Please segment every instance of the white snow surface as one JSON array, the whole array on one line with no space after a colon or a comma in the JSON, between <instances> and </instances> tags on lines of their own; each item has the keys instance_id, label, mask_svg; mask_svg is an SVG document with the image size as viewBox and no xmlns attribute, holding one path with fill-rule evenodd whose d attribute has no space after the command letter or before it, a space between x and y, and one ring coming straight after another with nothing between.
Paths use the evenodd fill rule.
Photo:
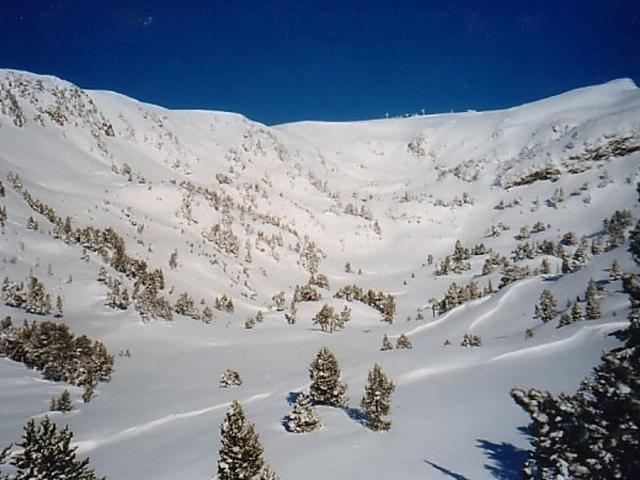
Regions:
<instances>
[{"instance_id":1,"label":"white snow surface","mask_svg":"<svg viewBox=\"0 0 640 480\"><path fill-rule=\"evenodd\" d=\"M131 358L117 356L112 381L99 384L92 403L82 404L80 388L43 380L40 373L0 357L0 446L17 441L28 418L46 415L51 398L69 387L76 409L68 414L48 413L59 425L70 424L81 456L89 455L96 471L112 480L210 479L215 476L220 424L231 400L239 400L260 434L267 460L283 479L463 479L515 478L529 442L524 430L529 418L508 396L513 386L571 392L598 361L600 353L619 344L609 333L624 326L629 304L619 282L608 282L608 267L615 258L627 272L636 268L624 246L590 258L588 265L574 274L530 277L433 319L428 299L441 297L451 282L499 285L500 272L481 277L484 256L472 257L472 270L460 275L434 276L434 265L452 251L457 238L469 247L480 242L508 256L520 227L541 221L551 226L529 240L558 239L568 230L591 238L616 209L626 208L639 215L636 190L640 151L593 160L569 158L622 137L640 146L640 91L631 80L617 80L502 111L457 113L346 123L304 122L268 127L235 114L203 111L172 111L109 92L83 90L56 78L3 69L0 75L0 174L5 185L8 220L0 239L1 274L20 281L32 270L53 293L65 296L64 318L73 332L102 340L113 353L129 348ZM211 325L176 315L173 321L142 322L132 306L122 313L105 307L106 287L95 280L103 259L93 254L82 261L82 247L53 239L49 222L34 212L4 179L9 170L20 175L25 189L79 226L113 227L126 241L129 253L163 269L167 286L164 293L173 303L183 290L213 306L215 297L227 293L237 306L233 315L216 311ZM346 410L318 407L324 428L309 434L290 434L281 425L295 393L308 388L308 366L322 345L330 348L340 362L351 408L358 408L368 371L377 361L394 381L390 432L370 432ZM393 325L382 322L379 312L359 302L351 303L353 317L344 330L331 334L320 332L310 321L325 301L341 309L346 302L332 298L337 288L352 283L394 294L398 311ZM271 296L285 290L288 306L295 286L309 279L296 251L307 236L326 254L318 270L328 276L331 290L323 290L324 300L299 304L298 323L291 325L271 305ZM551 289L563 311L567 300L582 296L590 278L604 282L602 318L557 329L557 319L545 325L532 317L541 290ZM201 234L222 220L223 212L184 182L229 196L226 214L242 248L237 256L223 252ZM545 165L558 168L559 178L506 189L507 183ZM385 332L393 341L403 332L411 338L413 350L378 351ZM245 383L238 388L218 389L218 378L229 367L239 371ZM1 305L0 318L10 314L15 321L44 319ZM482 336L482 348L459 347L465 332ZM347 203L370 210L373 220L344 213ZM246 331L243 320L262 309L265 321ZM556 209L544 203L560 187L567 198ZM501 222L511 227L500 236L487 236L488 227ZM474 204L440 206L465 192ZM167 262L173 249L178 251L178 268L170 269ZM38 232L24 227L30 214L40 223ZM516 199L521 204L498 211L494 205ZM245 261L245 240L252 242L251 263ZM24 117L21 127L11 106L17 104ZM120 173L126 163L132 170L132 181ZM258 239L273 236L281 238L270 246ZM567 171L571 163L585 168L580 174ZM105 124L111 125L114 136L105 135ZM216 174L225 174L228 184L216 180ZM423 309L424 320L416 320L417 309ZM560 260L549 256L555 272ZM527 262L536 268L543 256ZM349 261L355 273L343 271ZM535 335L525 340L528 327Z\"/></svg>"}]
</instances>

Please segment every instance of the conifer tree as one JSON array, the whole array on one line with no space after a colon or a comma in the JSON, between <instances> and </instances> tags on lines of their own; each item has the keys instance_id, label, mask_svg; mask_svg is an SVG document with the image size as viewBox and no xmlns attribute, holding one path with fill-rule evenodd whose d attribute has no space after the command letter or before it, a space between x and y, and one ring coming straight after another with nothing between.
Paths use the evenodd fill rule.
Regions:
<instances>
[{"instance_id":1,"label":"conifer tree","mask_svg":"<svg viewBox=\"0 0 640 480\"><path fill-rule=\"evenodd\" d=\"M286 428L289 432L296 433L305 433L313 431L317 429L321 426L321 422L313 405L312 405L310 396L304 393L300 393L297 398L292 410L286 419Z\"/></svg>"},{"instance_id":2,"label":"conifer tree","mask_svg":"<svg viewBox=\"0 0 640 480\"><path fill-rule=\"evenodd\" d=\"M571 311L571 319L572 323L584 320L584 313L578 301L576 299L576 301L573 305Z\"/></svg>"},{"instance_id":3,"label":"conifer tree","mask_svg":"<svg viewBox=\"0 0 640 480\"><path fill-rule=\"evenodd\" d=\"M206 305L203 310L201 316L201 318L203 322L208 324L209 322L210 324L213 319L213 311L210 306Z\"/></svg>"},{"instance_id":4,"label":"conifer tree","mask_svg":"<svg viewBox=\"0 0 640 480\"><path fill-rule=\"evenodd\" d=\"M614 259L609 269L609 275L611 280L613 281L620 280L622 277L622 271L620 266L617 260Z\"/></svg>"},{"instance_id":5,"label":"conifer tree","mask_svg":"<svg viewBox=\"0 0 640 480\"><path fill-rule=\"evenodd\" d=\"M341 373L337 359L326 347L322 347L314 360L310 365L309 372L311 382L310 389L310 393L313 400L316 404L334 406L342 406L346 401L345 393L347 386L339 381Z\"/></svg>"},{"instance_id":6,"label":"conifer tree","mask_svg":"<svg viewBox=\"0 0 640 480\"><path fill-rule=\"evenodd\" d=\"M55 318L59 318L63 317L63 303L61 295L57 295L56 300L56 305L54 315Z\"/></svg>"},{"instance_id":7,"label":"conifer tree","mask_svg":"<svg viewBox=\"0 0 640 480\"><path fill-rule=\"evenodd\" d=\"M364 413L366 426L374 431L387 430L391 429L391 421L383 418L389 414L390 410L390 396L395 390L395 385L383 372L379 365L375 364L373 368L369 373L368 380L363 397L361 401L361 407Z\"/></svg>"},{"instance_id":8,"label":"conifer tree","mask_svg":"<svg viewBox=\"0 0 640 480\"><path fill-rule=\"evenodd\" d=\"M547 275L551 273L551 268L549 262L547 258L543 258L541 262L540 269L540 273L544 275Z\"/></svg>"},{"instance_id":9,"label":"conifer tree","mask_svg":"<svg viewBox=\"0 0 640 480\"><path fill-rule=\"evenodd\" d=\"M597 290L597 287L592 278L589 282L585 295L586 303L586 314L588 319L593 320L597 319L601 317L601 309L599 297Z\"/></svg>"},{"instance_id":10,"label":"conifer tree","mask_svg":"<svg viewBox=\"0 0 640 480\"><path fill-rule=\"evenodd\" d=\"M37 424L31 418L24 428L23 441L16 445L23 449L12 460L12 464L17 470L15 477L9 477L16 480L100 480L89 466L89 458L80 461L76 459L76 447L70 446L73 435L68 426L61 430L46 416Z\"/></svg>"},{"instance_id":11,"label":"conifer tree","mask_svg":"<svg viewBox=\"0 0 640 480\"><path fill-rule=\"evenodd\" d=\"M268 465L266 467L261 470L259 480L279 480L279 477L272 468Z\"/></svg>"},{"instance_id":12,"label":"conifer tree","mask_svg":"<svg viewBox=\"0 0 640 480\"><path fill-rule=\"evenodd\" d=\"M384 334L382 342L382 345L380 349L381 351L385 351L392 350L393 348L393 346L388 337L387 334Z\"/></svg>"},{"instance_id":13,"label":"conifer tree","mask_svg":"<svg viewBox=\"0 0 640 480\"><path fill-rule=\"evenodd\" d=\"M549 290L545 289L540 296L539 303L535 307L534 318L540 319L545 323L554 319L557 315L557 302L553 294Z\"/></svg>"},{"instance_id":14,"label":"conifer tree","mask_svg":"<svg viewBox=\"0 0 640 480\"><path fill-rule=\"evenodd\" d=\"M200 315L191 296L187 292L183 292L179 297L174 307L175 313L182 315L187 316L194 319L199 319Z\"/></svg>"},{"instance_id":15,"label":"conifer tree","mask_svg":"<svg viewBox=\"0 0 640 480\"><path fill-rule=\"evenodd\" d=\"M250 480L260 473L264 465L263 448L256 432L254 424L247 420L243 409L237 401L233 401L220 428L222 439L222 444L219 454L217 469L219 480Z\"/></svg>"},{"instance_id":16,"label":"conifer tree","mask_svg":"<svg viewBox=\"0 0 640 480\"><path fill-rule=\"evenodd\" d=\"M47 315L51 313L51 297L46 291L44 285L35 276L30 275L28 279L28 287L26 295L25 310L26 312L41 315Z\"/></svg>"},{"instance_id":17,"label":"conifer tree","mask_svg":"<svg viewBox=\"0 0 640 480\"><path fill-rule=\"evenodd\" d=\"M411 342L408 337L404 334L401 334L398 338L396 342L396 348L399 349L412 349L413 347Z\"/></svg>"},{"instance_id":18,"label":"conifer tree","mask_svg":"<svg viewBox=\"0 0 640 480\"><path fill-rule=\"evenodd\" d=\"M570 325L573 322L570 315L566 313L562 313L560 317L557 328L559 328Z\"/></svg>"},{"instance_id":19,"label":"conifer tree","mask_svg":"<svg viewBox=\"0 0 640 480\"><path fill-rule=\"evenodd\" d=\"M65 389L59 396L52 399L50 406L50 410L54 411L65 412L72 411L73 407L71 396L69 392Z\"/></svg>"}]
</instances>

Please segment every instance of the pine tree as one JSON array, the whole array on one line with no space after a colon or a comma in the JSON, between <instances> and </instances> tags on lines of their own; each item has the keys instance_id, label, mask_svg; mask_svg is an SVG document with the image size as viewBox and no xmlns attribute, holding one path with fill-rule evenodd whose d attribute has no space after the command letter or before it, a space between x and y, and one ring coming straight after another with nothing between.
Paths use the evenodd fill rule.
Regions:
<instances>
[{"instance_id":1,"label":"pine tree","mask_svg":"<svg viewBox=\"0 0 640 480\"><path fill-rule=\"evenodd\" d=\"M61 295L57 295L56 300L56 305L54 315L55 318L59 318L63 317L63 303Z\"/></svg>"},{"instance_id":2,"label":"pine tree","mask_svg":"<svg viewBox=\"0 0 640 480\"><path fill-rule=\"evenodd\" d=\"M534 318L540 319L545 323L554 319L557 315L557 302L553 294L549 290L545 289L540 296L539 303L535 307Z\"/></svg>"},{"instance_id":3,"label":"pine tree","mask_svg":"<svg viewBox=\"0 0 640 480\"><path fill-rule=\"evenodd\" d=\"M278 476L272 468L268 465L264 467L260 473L259 480L279 480Z\"/></svg>"},{"instance_id":4,"label":"pine tree","mask_svg":"<svg viewBox=\"0 0 640 480\"><path fill-rule=\"evenodd\" d=\"M589 282L585 295L586 303L586 314L588 319L593 320L597 319L601 317L601 309L599 297L597 290L597 287L592 278Z\"/></svg>"},{"instance_id":5,"label":"pine tree","mask_svg":"<svg viewBox=\"0 0 640 480\"><path fill-rule=\"evenodd\" d=\"M562 313L560 317L557 328L559 328L570 325L573 322L570 315L566 313Z\"/></svg>"},{"instance_id":6,"label":"pine tree","mask_svg":"<svg viewBox=\"0 0 640 480\"><path fill-rule=\"evenodd\" d=\"M241 406L237 401L233 401L220 428L222 439L222 444L219 454L217 469L219 480L250 480L259 474L264 465L263 449L253 423L248 421Z\"/></svg>"},{"instance_id":7,"label":"pine tree","mask_svg":"<svg viewBox=\"0 0 640 480\"><path fill-rule=\"evenodd\" d=\"M380 349L381 351L385 351L392 350L393 348L393 346L388 337L387 334L384 334L382 342L382 345Z\"/></svg>"},{"instance_id":8,"label":"pine tree","mask_svg":"<svg viewBox=\"0 0 640 480\"><path fill-rule=\"evenodd\" d=\"M174 310L176 314L187 316L194 319L200 319L200 315L191 296L187 292L183 292L179 297L174 307Z\"/></svg>"},{"instance_id":9,"label":"pine tree","mask_svg":"<svg viewBox=\"0 0 640 480\"><path fill-rule=\"evenodd\" d=\"M51 313L51 300L50 296L46 291L44 285L35 276L30 275L28 279L28 287L26 295L25 310L26 312L41 315L47 315Z\"/></svg>"},{"instance_id":10,"label":"pine tree","mask_svg":"<svg viewBox=\"0 0 640 480\"><path fill-rule=\"evenodd\" d=\"M609 269L609 275L611 280L613 281L620 280L622 277L622 271L620 266L617 260L614 260L611 265Z\"/></svg>"},{"instance_id":11,"label":"pine tree","mask_svg":"<svg viewBox=\"0 0 640 480\"><path fill-rule=\"evenodd\" d=\"M576 301L573 305L571 311L571 319L572 323L584 320L584 313L577 299Z\"/></svg>"},{"instance_id":12,"label":"pine tree","mask_svg":"<svg viewBox=\"0 0 640 480\"><path fill-rule=\"evenodd\" d=\"M396 348L399 349L412 349L413 347L411 342L408 337L404 334L401 334L398 338L396 342Z\"/></svg>"},{"instance_id":13,"label":"pine tree","mask_svg":"<svg viewBox=\"0 0 640 480\"><path fill-rule=\"evenodd\" d=\"M395 385L383 372L379 365L375 364L368 376L368 382L365 388L364 396L361 401L361 407L364 413L366 425L372 430L378 431L383 430L390 430L392 422L382 418L390 413L390 396L395 390Z\"/></svg>"},{"instance_id":14,"label":"pine tree","mask_svg":"<svg viewBox=\"0 0 640 480\"><path fill-rule=\"evenodd\" d=\"M65 389L60 396L53 398L50 405L50 410L52 411L67 412L72 410L73 406L71 396L69 392Z\"/></svg>"},{"instance_id":15,"label":"pine tree","mask_svg":"<svg viewBox=\"0 0 640 480\"><path fill-rule=\"evenodd\" d=\"M347 386L339 381L341 373L337 359L326 347L322 347L314 360L310 365L309 372L311 382L310 389L310 393L313 400L316 404L334 406L342 406L346 401L345 393Z\"/></svg>"},{"instance_id":16,"label":"pine tree","mask_svg":"<svg viewBox=\"0 0 640 480\"><path fill-rule=\"evenodd\" d=\"M547 258L543 258L541 262L540 269L540 273L544 275L547 275L551 273L551 268L549 262Z\"/></svg>"},{"instance_id":17,"label":"pine tree","mask_svg":"<svg viewBox=\"0 0 640 480\"><path fill-rule=\"evenodd\" d=\"M32 480L36 479L51 480L98 480L99 478L89 466L89 459L77 460L75 452L77 448L70 445L73 435L68 426L59 431L55 423L51 422L46 415L37 426L33 419L28 422L24 428L23 441L16 445L24 450L14 456L11 464L18 470L14 480Z\"/></svg>"},{"instance_id":18,"label":"pine tree","mask_svg":"<svg viewBox=\"0 0 640 480\"><path fill-rule=\"evenodd\" d=\"M313 405L312 405L310 396L301 392L297 398L292 410L286 419L286 428L289 432L296 433L305 433L313 431L317 429L321 426L321 422Z\"/></svg>"},{"instance_id":19,"label":"pine tree","mask_svg":"<svg viewBox=\"0 0 640 480\"><path fill-rule=\"evenodd\" d=\"M235 370L227 369L220 378L219 383L219 388L226 388L236 386L241 386L243 382L241 378L239 373Z\"/></svg>"},{"instance_id":20,"label":"pine tree","mask_svg":"<svg viewBox=\"0 0 640 480\"><path fill-rule=\"evenodd\" d=\"M210 306L206 305L203 310L201 316L201 318L203 322L208 324L209 322L210 324L213 319L213 311Z\"/></svg>"}]
</instances>

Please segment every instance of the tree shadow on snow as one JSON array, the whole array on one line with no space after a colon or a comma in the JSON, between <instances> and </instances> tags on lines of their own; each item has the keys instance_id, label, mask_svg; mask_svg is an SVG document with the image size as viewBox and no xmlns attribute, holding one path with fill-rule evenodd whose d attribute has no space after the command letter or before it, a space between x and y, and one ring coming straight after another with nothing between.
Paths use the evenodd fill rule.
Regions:
<instances>
[{"instance_id":1,"label":"tree shadow on snow","mask_svg":"<svg viewBox=\"0 0 640 480\"><path fill-rule=\"evenodd\" d=\"M299 397L303 392L297 391L292 391L287 394L287 396L286 400L289 405L292 405L296 403Z\"/></svg>"},{"instance_id":2,"label":"tree shadow on snow","mask_svg":"<svg viewBox=\"0 0 640 480\"><path fill-rule=\"evenodd\" d=\"M347 414L349 418L361 424L365 424L366 417L364 413L361 409L347 406L344 406L340 408Z\"/></svg>"},{"instance_id":3,"label":"tree shadow on snow","mask_svg":"<svg viewBox=\"0 0 640 480\"><path fill-rule=\"evenodd\" d=\"M522 468L528 454L526 450L520 449L511 444L503 442L499 444L482 439L477 439L478 446L485 451L485 456L491 461L485 464L485 468L496 480L516 480L522 478Z\"/></svg>"},{"instance_id":4,"label":"tree shadow on snow","mask_svg":"<svg viewBox=\"0 0 640 480\"><path fill-rule=\"evenodd\" d=\"M431 466L435 469L444 474L455 480L471 480L466 477L462 475L452 471L433 462L427 460L423 460L423 461Z\"/></svg>"}]
</instances>

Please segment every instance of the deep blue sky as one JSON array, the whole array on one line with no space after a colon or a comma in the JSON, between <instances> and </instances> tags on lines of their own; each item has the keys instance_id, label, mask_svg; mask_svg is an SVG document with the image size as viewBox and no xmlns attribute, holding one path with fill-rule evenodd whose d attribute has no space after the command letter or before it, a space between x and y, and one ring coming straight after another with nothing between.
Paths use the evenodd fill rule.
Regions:
<instances>
[{"instance_id":1,"label":"deep blue sky","mask_svg":"<svg viewBox=\"0 0 640 480\"><path fill-rule=\"evenodd\" d=\"M60 76L82 87L113 90L149 102L173 108L197 108L235 111L269 124L304 119L343 120L381 117L419 111L435 112L503 108L571 89L620 77L630 77L640 84L640 0L568 0L388 1L384 0L204 1L0 0L0 68L14 68Z\"/></svg>"}]
</instances>

